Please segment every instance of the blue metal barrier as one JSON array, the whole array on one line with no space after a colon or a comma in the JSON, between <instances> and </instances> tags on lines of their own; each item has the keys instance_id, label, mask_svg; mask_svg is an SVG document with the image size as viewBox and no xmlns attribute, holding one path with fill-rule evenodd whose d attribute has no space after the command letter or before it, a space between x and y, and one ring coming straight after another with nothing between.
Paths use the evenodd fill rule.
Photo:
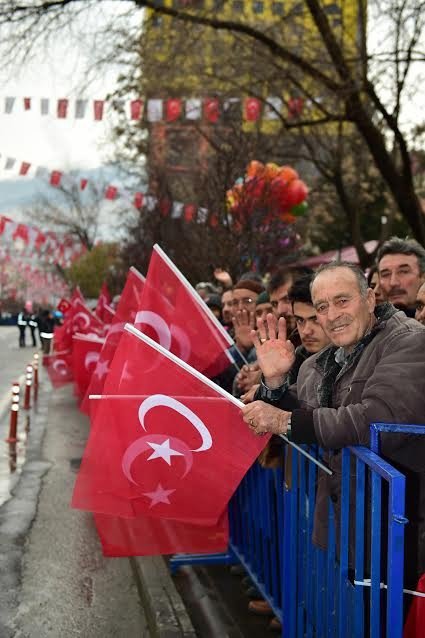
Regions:
<instances>
[{"instance_id":1,"label":"blue metal barrier","mask_svg":"<svg viewBox=\"0 0 425 638\"><path fill-rule=\"evenodd\" d=\"M372 451L363 447L344 448L341 452L341 473L337 481L341 486L339 502L328 501L328 540L326 548L318 548L312 541L315 506L318 480L330 480L322 451L314 447L285 446L287 471L262 469L257 462L245 476L229 506L230 535L229 552L221 555L201 556L178 555L171 559L172 570L183 564L214 562L230 563L240 561L263 597L267 600L282 623L282 635L286 638L360 638L367 635L373 638L401 638L403 618L403 565L405 477ZM387 590L382 589L381 582L387 583Z\"/></svg>"}]
</instances>

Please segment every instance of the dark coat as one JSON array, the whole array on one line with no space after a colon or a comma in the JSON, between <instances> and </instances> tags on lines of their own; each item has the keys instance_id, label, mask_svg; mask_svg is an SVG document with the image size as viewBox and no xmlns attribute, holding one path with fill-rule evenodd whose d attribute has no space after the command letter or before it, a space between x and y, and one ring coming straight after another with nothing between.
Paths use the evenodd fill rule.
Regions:
<instances>
[{"instance_id":1,"label":"dark coat","mask_svg":"<svg viewBox=\"0 0 425 638\"><path fill-rule=\"evenodd\" d=\"M326 547L328 527L328 497L335 503L336 517L339 521L341 486L341 448L352 445L370 446L370 422L381 422L415 424L425 424L425 327L401 312L388 313L389 318L378 321L373 338L365 346L353 364L344 366L329 389L323 387L326 376L326 364L330 364L336 349L333 345L306 360L301 367L296 384L291 386L279 402L274 404L284 409L292 402L292 410L297 401L299 407L313 411L314 429L318 444L327 451L327 461L334 473L332 477L319 470L313 541L321 547ZM382 435L382 455L401 470L419 476L425 472L425 435L416 437L397 434ZM416 498L417 509L411 508L410 515L425 519L425 511L421 511ZM323 395L327 393L330 399L330 407L323 407Z\"/></svg>"}]
</instances>

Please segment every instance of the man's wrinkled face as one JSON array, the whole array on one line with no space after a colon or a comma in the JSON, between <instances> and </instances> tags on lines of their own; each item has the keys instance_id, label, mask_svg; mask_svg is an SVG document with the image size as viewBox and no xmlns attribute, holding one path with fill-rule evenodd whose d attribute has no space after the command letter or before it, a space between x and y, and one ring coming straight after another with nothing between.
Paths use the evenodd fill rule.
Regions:
<instances>
[{"instance_id":1,"label":"man's wrinkled face","mask_svg":"<svg viewBox=\"0 0 425 638\"><path fill-rule=\"evenodd\" d=\"M231 324L232 320L233 312L232 302L233 298L233 292L230 290L223 292L221 299L222 305L222 319L225 324Z\"/></svg>"},{"instance_id":2,"label":"man's wrinkled face","mask_svg":"<svg viewBox=\"0 0 425 638\"><path fill-rule=\"evenodd\" d=\"M361 295L358 282L354 273L348 268L342 266L337 268L320 273L316 278L312 286L312 298L318 321L331 342L338 347L344 347L349 353L373 324L374 318L375 299L373 291L369 288L365 297Z\"/></svg>"},{"instance_id":3,"label":"man's wrinkled face","mask_svg":"<svg viewBox=\"0 0 425 638\"><path fill-rule=\"evenodd\" d=\"M318 321L316 312L312 304L300 302L294 302L293 307L294 317L298 331L302 344L309 353L313 354L320 351L329 344L329 339Z\"/></svg>"},{"instance_id":4,"label":"man's wrinkled face","mask_svg":"<svg viewBox=\"0 0 425 638\"><path fill-rule=\"evenodd\" d=\"M381 288L385 296L391 303L408 307L412 307L415 303L417 292L423 280L423 275L421 277L417 255L391 254L383 256L379 263L379 280Z\"/></svg>"},{"instance_id":5,"label":"man's wrinkled face","mask_svg":"<svg viewBox=\"0 0 425 638\"><path fill-rule=\"evenodd\" d=\"M425 282L419 289L417 294L416 301L415 305L416 305L415 319L424 325L425 325Z\"/></svg>"},{"instance_id":6,"label":"man's wrinkled face","mask_svg":"<svg viewBox=\"0 0 425 638\"><path fill-rule=\"evenodd\" d=\"M273 313L273 308L271 302L267 302L263 303L257 304L255 312L256 319L257 321L260 317L264 322L266 322L267 314L272 313Z\"/></svg>"}]
</instances>

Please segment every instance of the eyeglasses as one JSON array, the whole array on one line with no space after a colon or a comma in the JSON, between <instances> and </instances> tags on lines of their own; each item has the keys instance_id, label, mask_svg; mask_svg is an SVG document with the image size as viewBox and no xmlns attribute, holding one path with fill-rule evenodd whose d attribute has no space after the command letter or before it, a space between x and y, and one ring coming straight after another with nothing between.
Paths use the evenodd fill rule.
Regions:
<instances>
[{"instance_id":1,"label":"eyeglasses","mask_svg":"<svg viewBox=\"0 0 425 638\"><path fill-rule=\"evenodd\" d=\"M245 297L240 299L239 300L235 299L232 300L231 305L236 308L237 307L241 305L241 306L246 307L250 306L254 301L255 300L249 297Z\"/></svg>"},{"instance_id":2,"label":"eyeglasses","mask_svg":"<svg viewBox=\"0 0 425 638\"><path fill-rule=\"evenodd\" d=\"M361 295L357 295L352 297L341 297L329 303L327 302L322 302L318 304L313 304L317 314L324 315L328 314L330 306L332 306L339 310L343 310L349 307L350 304L355 298Z\"/></svg>"}]
</instances>

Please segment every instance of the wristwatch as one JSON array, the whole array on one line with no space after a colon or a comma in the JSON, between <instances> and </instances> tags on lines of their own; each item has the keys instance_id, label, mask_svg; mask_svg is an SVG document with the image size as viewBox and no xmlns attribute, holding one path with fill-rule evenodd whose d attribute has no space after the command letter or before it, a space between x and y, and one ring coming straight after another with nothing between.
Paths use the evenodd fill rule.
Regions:
<instances>
[{"instance_id":1,"label":"wristwatch","mask_svg":"<svg viewBox=\"0 0 425 638\"><path fill-rule=\"evenodd\" d=\"M292 420L292 413L289 413L287 424L286 435L289 440L291 438Z\"/></svg>"}]
</instances>

